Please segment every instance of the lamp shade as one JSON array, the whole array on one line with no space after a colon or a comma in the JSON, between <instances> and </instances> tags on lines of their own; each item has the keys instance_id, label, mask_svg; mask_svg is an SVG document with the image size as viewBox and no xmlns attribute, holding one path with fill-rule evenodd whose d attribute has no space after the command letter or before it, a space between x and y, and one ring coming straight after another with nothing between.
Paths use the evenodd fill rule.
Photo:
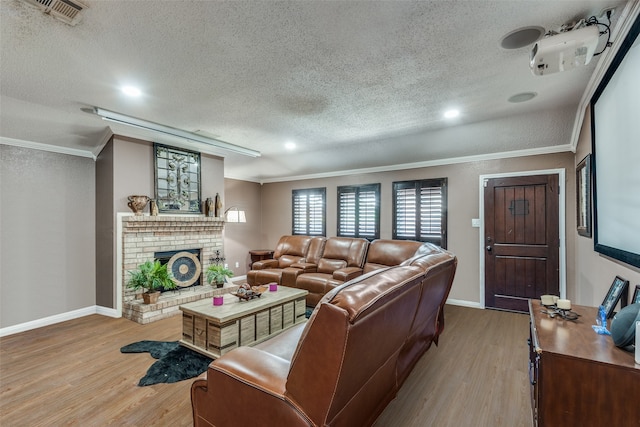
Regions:
<instances>
[{"instance_id":1,"label":"lamp shade","mask_svg":"<svg viewBox=\"0 0 640 427\"><path fill-rule=\"evenodd\" d=\"M240 210L236 207L232 207L227 210L226 215L226 222L235 223L244 223L246 222L246 218L245 211L241 210Z\"/></svg>"}]
</instances>

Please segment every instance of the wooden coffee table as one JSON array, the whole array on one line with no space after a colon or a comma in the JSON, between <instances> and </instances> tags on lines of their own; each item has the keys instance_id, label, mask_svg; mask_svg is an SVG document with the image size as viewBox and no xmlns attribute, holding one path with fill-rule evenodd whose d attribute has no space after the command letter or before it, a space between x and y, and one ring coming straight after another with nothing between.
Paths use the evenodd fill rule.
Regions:
<instances>
[{"instance_id":1,"label":"wooden coffee table","mask_svg":"<svg viewBox=\"0 0 640 427\"><path fill-rule=\"evenodd\" d=\"M211 298L185 304L180 306L183 317L183 332L180 344L212 358L217 358L236 347L246 345L254 345L267 339L295 325L306 321L305 312L306 308L305 299L308 291L289 287L279 286L276 292L265 291L259 298L247 301L240 301L238 297L228 294L223 295L224 299L224 305L214 307Z\"/></svg>"}]
</instances>

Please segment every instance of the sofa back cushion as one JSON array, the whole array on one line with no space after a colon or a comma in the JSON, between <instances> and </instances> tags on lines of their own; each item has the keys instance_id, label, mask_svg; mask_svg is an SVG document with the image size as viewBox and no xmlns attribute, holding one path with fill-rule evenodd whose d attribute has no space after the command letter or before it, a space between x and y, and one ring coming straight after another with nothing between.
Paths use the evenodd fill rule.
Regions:
<instances>
[{"instance_id":1,"label":"sofa back cushion","mask_svg":"<svg viewBox=\"0 0 640 427\"><path fill-rule=\"evenodd\" d=\"M348 267L357 267L362 268L364 263L369 242L365 239L355 238L335 237L331 237L326 240L322 256L318 261L318 272L330 274L337 269Z\"/></svg>"},{"instance_id":2,"label":"sofa back cushion","mask_svg":"<svg viewBox=\"0 0 640 427\"><path fill-rule=\"evenodd\" d=\"M361 276L334 289L324 296L308 321L293 357L287 383L287 396L302 407L316 425L367 425L371 424L397 392L396 369L398 355L409 333L418 304L423 273L421 269L414 267L397 267L389 269L381 269L365 276Z\"/></svg>"},{"instance_id":3,"label":"sofa back cushion","mask_svg":"<svg viewBox=\"0 0 640 427\"><path fill-rule=\"evenodd\" d=\"M416 252L421 246L421 242L406 240L390 240L378 239L370 243L368 250L364 267L364 274L383 267L399 265L404 261L414 256Z\"/></svg>"},{"instance_id":4,"label":"sofa back cushion","mask_svg":"<svg viewBox=\"0 0 640 427\"><path fill-rule=\"evenodd\" d=\"M278 260L278 268L285 268L290 266L290 265L303 259L307 254L312 237L296 235L294 236L286 235L281 237L274 251L274 259Z\"/></svg>"},{"instance_id":5,"label":"sofa back cushion","mask_svg":"<svg viewBox=\"0 0 640 427\"><path fill-rule=\"evenodd\" d=\"M309 263L315 264L317 265L322 255L327 239L324 237L314 237L311 241L309 247L306 258L306 262Z\"/></svg>"}]
</instances>

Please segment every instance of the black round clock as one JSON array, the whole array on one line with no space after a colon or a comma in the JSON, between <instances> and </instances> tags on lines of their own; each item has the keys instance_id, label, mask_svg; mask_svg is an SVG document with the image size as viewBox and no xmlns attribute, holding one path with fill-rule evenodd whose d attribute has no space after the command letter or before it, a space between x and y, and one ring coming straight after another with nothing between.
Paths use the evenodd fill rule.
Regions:
<instances>
[{"instance_id":1,"label":"black round clock","mask_svg":"<svg viewBox=\"0 0 640 427\"><path fill-rule=\"evenodd\" d=\"M186 287L190 286L197 281L201 273L201 264L196 255L189 252L179 252L172 256L168 262L167 265L168 270L172 273L175 283L180 287Z\"/></svg>"}]
</instances>

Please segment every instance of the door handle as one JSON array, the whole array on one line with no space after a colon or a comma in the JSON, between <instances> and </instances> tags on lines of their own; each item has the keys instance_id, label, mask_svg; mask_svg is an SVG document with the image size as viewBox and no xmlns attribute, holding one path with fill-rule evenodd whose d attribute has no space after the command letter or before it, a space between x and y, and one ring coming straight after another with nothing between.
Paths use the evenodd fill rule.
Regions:
<instances>
[{"instance_id":1,"label":"door handle","mask_svg":"<svg viewBox=\"0 0 640 427\"><path fill-rule=\"evenodd\" d=\"M490 246L486 246L486 250L489 252L493 251L492 250L492 247Z\"/></svg>"}]
</instances>

